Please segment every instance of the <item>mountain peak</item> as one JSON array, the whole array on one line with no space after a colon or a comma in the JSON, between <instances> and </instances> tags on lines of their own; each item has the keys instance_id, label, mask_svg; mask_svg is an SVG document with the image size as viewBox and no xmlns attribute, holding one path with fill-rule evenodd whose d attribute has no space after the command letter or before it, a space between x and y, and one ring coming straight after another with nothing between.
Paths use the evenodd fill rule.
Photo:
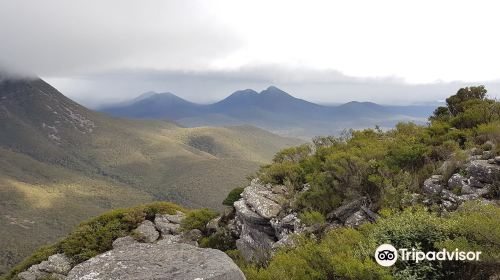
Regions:
<instances>
[{"instance_id":1,"label":"mountain peak","mask_svg":"<svg viewBox=\"0 0 500 280\"><path fill-rule=\"evenodd\" d=\"M267 88L267 89L262 91L260 94L265 95L279 96L288 97L293 97L293 96L275 86L272 85Z\"/></svg>"}]
</instances>

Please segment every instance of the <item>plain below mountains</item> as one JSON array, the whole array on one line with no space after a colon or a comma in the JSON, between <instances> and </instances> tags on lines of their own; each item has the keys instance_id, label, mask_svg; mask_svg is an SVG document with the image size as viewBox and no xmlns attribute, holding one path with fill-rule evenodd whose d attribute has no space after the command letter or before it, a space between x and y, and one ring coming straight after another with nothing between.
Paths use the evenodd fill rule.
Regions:
<instances>
[{"instance_id":1,"label":"plain below mountains","mask_svg":"<svg viewBox=\"0 0 500 280\"><path fill-rule=\"evenodd\" d=\"M252 126L182 128L168 121L130 120L110 117L102 113L92 111L74 102L40 79L0 79L0 236L0 274L41 245L52 242L64 235L78 222L113 208L125 207L155 200L168 200L190 207L220 208L222 201L230 190L246 183L246 177L256 171L259 165L268 162L277 151L285 147L302 143L298 140L282 137Z\"/></svg>"},{"instance_id":2,"label":"plain below mountains","mask_svg":"<svg viewBox=\"0 0 500 280\"><path fill-rule=\"evenodd\" d=\"M270 87L259 93L250 89L238 91L216 103L206 105L194 103L183 99L171 93L160 93L148 92L130 101L101 108L100 111L108 113L115 116L142 119L166 119L187 127L236 125L249 124L283 135L309 139L314 136L323 135L339 135L344 129L351 128L355 129L378 126L382 128L389 128L401 121L410 121L423 124L436 106L384 106L369 102L351 102L338 106L324 106L296 98L274 86Z\"/></svg>"}]
</instances>

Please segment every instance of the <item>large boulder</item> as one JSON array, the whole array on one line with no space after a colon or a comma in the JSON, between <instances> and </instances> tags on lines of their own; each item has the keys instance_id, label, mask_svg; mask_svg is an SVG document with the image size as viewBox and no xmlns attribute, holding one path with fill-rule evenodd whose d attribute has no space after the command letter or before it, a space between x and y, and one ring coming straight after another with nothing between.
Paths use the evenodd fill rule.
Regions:
<instances>
[{"instance_id":1,"label":"large boulder","mask_svg":"<svg viewBox=\"0 0 500 280\"><path fill-rule=\"evenodd\" d=\"M267 219L270 219L278 215L282 208L279 203L283 198L281 195L273 193L270 187L265 186L260 184L258 180L252 180L250 186L246 187L241 195L244 199L248 205L250 205L253 210L261 216Z\"/></svg>"},{"instance_id":2,"label":"large boulder","mask_svg":"<svg viewBox=\"0 0 500 280\"><path fill-rule=\"evenodd\" d=\"M27 270L18 274L17 277L22 280L36 280L48 278L51 279L65 279L66 275L70 271L72 267L71 260L63 254L56 254L51 256L47 260L40 263L32 266Z\"/></svg>"},{"instance_id":3,"label":"large boulder","mask_svg":"<svg viewBox=\"0 0 500 280\"><path fill-rule=\"evenodd\" d=\"M151 243L155 241L159 238L159 233L156 229L156 228L154 223L148 220L144 220L135 231L145 242Z\"/></svg>"},{"instance_id":4,"label":"large boulder","mask_svg":"<svg viewBox=\"0 0 500 280\"><path fill-rule=\"evenodd\" d=\"M332 212L327 215L327 218L330 220L336 219L342 222L343 223L345 223L347 219L360 210L362 206L366 206L368 203L366 197L361 197L361 198L354 200L344 204L336 209Z\"/></svg>"},{"instance_id":5,"label":"large boulder","mask_svg":"<svg viewBox=\"0 0 500 280\"><path fill-rule=\"evenodd\" d=\"M432 177L425 180L424 183L423 189L424 193L425 193L429 195L436 195L440 194L443 189L442 180L442 176L440 175L433 175Z\"/></svg>"},{"instance_id":6,"label":"large boulder","mask_svg":"<svg viewBox=\"0 0 500 280\"><path fill-rule=\"evenodd\" d=\"M67 280L106 280L110 279L131 280L139 279L148 280L170 279L183 280L203 279L206 280L244 280L245 276L232 260L224 253L218 250L202 248L180 243L176 244L168 244L160 242L156 244L137 243L109 251L88 260L76 266L69 272Z\"/></svg>"},{"instance_id":7,"label":"large boulder","mask_svg":"<svg viewBox=\"0 0 500 280\"><path fill-rule=\"evenodd\" d=\"M490 164L485 160L474 160L467 164L466 170L469 176L476 178L481 182L486 183L492 183L495 181L500 179L500 165L494 164Z\"/></svg>"}]
</instances>

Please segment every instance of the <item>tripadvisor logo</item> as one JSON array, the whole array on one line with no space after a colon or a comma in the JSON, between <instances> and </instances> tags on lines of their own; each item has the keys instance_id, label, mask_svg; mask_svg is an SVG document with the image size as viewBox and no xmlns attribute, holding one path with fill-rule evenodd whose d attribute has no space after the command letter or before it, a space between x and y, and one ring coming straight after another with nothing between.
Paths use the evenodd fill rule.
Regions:
<instances>
[{"instance_id":1,"label":"tripadvisor logo","mask_svg":"<svg viewBox=\"0 0 500 280\"><path fill-rule=\"evenodd\" d=\"M442 261L446 260L451 261L479 261L480 251L471 251L467 252L456 249L453 251L449 251L445 249L438 251L433 251L425 252L414 249L416 248L408 249L402 248L398 250L390 244L382 244L375 250L375 260L379 265L387 267L394 265L398 259L405 261L413 261L416 263L423 261Z\"/></svg>"}]
</instances>

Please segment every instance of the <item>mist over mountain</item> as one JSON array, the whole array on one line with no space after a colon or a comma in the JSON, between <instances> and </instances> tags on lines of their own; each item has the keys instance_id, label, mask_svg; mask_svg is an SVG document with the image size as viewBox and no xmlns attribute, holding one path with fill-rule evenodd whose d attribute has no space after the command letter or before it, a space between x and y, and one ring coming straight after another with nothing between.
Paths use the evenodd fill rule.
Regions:
<instances>
[{"instance_id":1,"label":"mist over mountain","mask_svg":"<svg viewBox=\"0 0 500 280\"><path fill-rule=\"evenodd\" d=\"M401 121L410 121L418 123L425 123L428 115L434 110L436 106L393 106L381 105L370 102L361 102L355 101L336 106L320 105L297 98L274 86L271 86L259 93L251 89L241 90L235 92L221 101L211 104L198 104L183 99L171 93L162 93L148 94L123 104L111 105L100 109L101 111L115 116L144 119L166 119L188 127L251 124L283 135L299 137L307 139L319 135L338 135L343 129L372 127L377 125L383 128L389 128Z\"/></svg>"}]
</instances>

